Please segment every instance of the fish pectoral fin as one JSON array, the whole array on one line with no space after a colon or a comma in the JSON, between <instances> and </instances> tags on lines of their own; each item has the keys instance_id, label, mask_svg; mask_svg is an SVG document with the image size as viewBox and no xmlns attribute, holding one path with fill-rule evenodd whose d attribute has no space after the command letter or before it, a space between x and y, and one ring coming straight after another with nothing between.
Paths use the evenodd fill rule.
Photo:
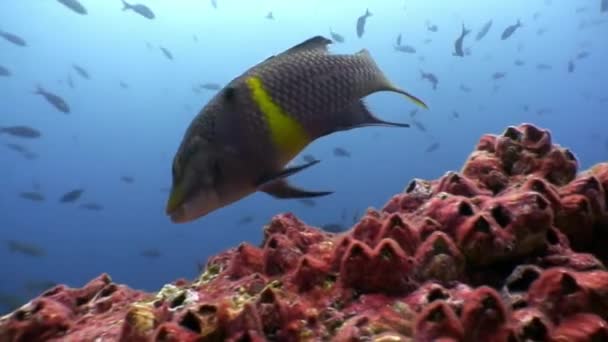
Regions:
<instances>
[{"instance_id":1,"label":"fish pectoral fin","mask_svg":"<svg viewBox=\"0 0 608 342\"><path fill-rule=\"evenodd\" d=\"M284 178L288 177L301 171L320 162L319 160L313 160L302 165L290 167L284 169L277 173L265 176L264 176L256 183L256 187L261 187L268 183L274 182Z\"/></svg>"},{"instance_id":2,"label":"fish pectoral fin","mask_svg":"<svg viewBox=\"0 0 608 342\"><path fill-rule=\"evenodd\" d=\"M261 186L258 190L268 194L276 198L287 199L304 198L319 197L329 195L333 193L332 191L310 191L295 187L291 185L284 179L280 179L275 181L269 182Z\"/></svg>"},{"instance_id":3,"label":"fish pectoral fin","mask_svg":"<svg viewBox=\"0 0 608 342\"><path fill-rule=\"evenodd\" d=\"M341 117L345 118L344 122L338 123L337 130L347 130L349 129L367 126L383 126L406 127L410 127L410 125L406 123L400 123L385 121L378 118L370 112L365 104L362 100L358 100L343 113Z\"/></svg>"},{"instance_id":4,"label":"fish pectoral fin","mask_svg":"<svg viewBox=\"0 0 608 342\"><path fill-rule=\"evenodd\" d=\"M294 53L302 51L312 51L317 50L324 53L328 51L328 45L332 43L331 40L322 36L318 35L308 39L303 42L296 45L292 47L284 52L286 54Z\"/></svg>"}]
</instances>

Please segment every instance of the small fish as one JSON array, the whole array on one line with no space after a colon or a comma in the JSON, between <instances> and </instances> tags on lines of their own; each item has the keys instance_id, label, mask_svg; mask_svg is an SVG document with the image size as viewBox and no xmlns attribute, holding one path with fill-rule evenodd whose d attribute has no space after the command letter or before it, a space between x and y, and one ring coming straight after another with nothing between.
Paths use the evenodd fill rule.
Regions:
<instances>
[{"instance_id":1,"label":"small fish","mask_svg":"<svg viewBox=\"0 0 608 342\"><path fill-rule=\"evenodd\" d=\"M45 100L58 110L66 114L70 113L70 109L68 105L63 98L51 92L47 91L39 85L34 93L34 94L44 96Z\"/></svg>"},{"instance_id":2,"label":"small fish","mask_svg":"<svg viewBox=\"0 0 608 342\"><path fill-rule=\"evenodd\" d=\"M120 87L124 89L128 89L129 87L129 85L125 82L124 81L120 81L119 84Z\"/></svg>"},{"instance_id":3,"label":"small fish","mask_svg":"<svg viewBox=\"0 0 608 342\"><path fill-rule=\"evenodd\" d=\"M341 147L337 147L333 149L333 155L337 157L351 157L351 156L350 152L345 149Z\"/></svg>"},{"instance_id":4,"label":"small fish","mask_svg":"<svg viewBox=\"0 0 608 342\"><path fill-rule=\"evenodd\" d=\"M9 32L1 31L0 29L0 36L9 42L15 45L23 47L27 46L27 42L24 39L17 35Z\"/></svg>"},{"instance_id":5,"label":"small fish","mask_svg":"<svg viewBox=\"0 0 608 342\"><path fill-rule=\"evenodd\" d=\"M75 189L68 192L67 192L60 197L59 202L64 203L72 203L76 201L80 198L84 191L84 189Z\"/></svg>"},{"instance_id":6,"label":"small fish","mask_svg":"<svg viewBox=\"0 0 608 342\"><path fill-rule=\"evenodd\" d=\"M321 229L327 232L334 233L341 233L347 230L347 229L343 224L337 223L328 223L330 224L325 224L321 226Z\"/></svg>"},{"instance_id":7,"label":"small fish","mask_svg":"<svg viewBox=\"0 0 608 342\"><path fill-rule=\"evenodd\" d=\"M428 44L432 42L432 39L430 38L426 38L423 42L424 44Z\"/></svg>"},{"instance_id":8,"label":"small fish","mask_svg":"<svg viewBox=\"0 0 608 342\"><path fill-rule=\"evenodd\" d=\"M493 73L491 77L493 78L491 79L498 80L504 78L506 76L506 72L496 72L494 73Z\"/></svg>"},{"instance_id":9,"label":"small fish","mask_svg":"<svg viewBox=\"0 0 608 342\"><path fill-rule=\"evenodd\" d=\"M426 24L427 30L431 32L438 32L438 26L427 21Z\"/></svg>"},{"instance_id":10,"label":"small fish","mask_svg":"<svg viewBox=\"0 0 608 342\"><path fill-rule=\"evenodd\" d=\"M410 109L409 116L412 118L416 117L416 116L418 112L418 108L415 108L411 110Z\"/></svg>"},{"instance_id":11,"label":"small fish","mask_svg":"<svg viewBox=\"0 0 608 342\"><path fill-rule=\"evenodd\" d=\"M6 126L4 127L0 126L0 134L5 133L16 137L27 138L38 138L42 135L40 131L31 127L27 126Z\"/></svg>"},{"instance_id":12,"label":"small fish","mask_svg":"<svg viewBox=\"0 0 608 342\"><path fill-rule=\"evenodd\" d=\"M409 45L397 45L393 48L397 51L407 53L416 53L416 49L413 47Z\"/></svg>"},{"instance_id":13,"label":"small fish","mask_svg":"<svg viewBox=\"0 0 608 342\"><path fill-rule=\"evenodd\" d=\"M121 176L120 179L122 181L125 183L129 183L129 184L134 182L134 178L130 176Z\"/></svg>"},{"instance_id":14,"label":"small fish","mask_svg":"<svg viewBox=\"0 0 608 342\"><path fill-rule=\"evenodd\" d=\"M571 60L569 60L568 63L568 72L574 72L574 62Z\"/></svg>"},{"instance_id":15,"label":"small fish","mask_svg":"<svg viewBox=\"0 0 608 342\"><path fill-rule=\"evenodd\" d=\"M412 123L418 130L422 132L426 132L427 130L425 125L421 122L416 120L412 120Z\"/></svg>"},{"instance_id":16,"label":"small fish","mask_svg":"<svg viewBox=\"0 0 608 342\"><path fill-rule=\"evenodd\" d=\"M41 202L45 201L45 198L43 194L37 191L31 191L27 192L21 192L19 195L21 198L36 202Z\"/></svg>"},{"instance_id":17,"label":"small fish","mask_svg":"<svg viewBox=\"0 0 608 342\"><path fill-rule=\"evenodd\" d=\"M18 144L12 143L5 143L5 146L10 149L17 152L23 153L27 151L27 149L23 146Z\"/></svg>"},{"instance_id":18,"label":"small fish","mask_svg":"<svg viewBox=\"0 0 608 342\"><path fill-rule=\"evenodd\" d=\"M88 202L80 205L79 208L86 210L93 211L101 211L105 208L102 205L94 202Z\"/></svg>"},{"instance_id":19,"label":"small fish","mask_svg":"<svg viewBox=\"0 0 608 342\"><path fill-rule=\"evenodd\" d=\"M479 41L486 36L492 26L493 22L494 21L490 20L489 21L485 23L477 34L476 37L476 41Z\"/></svg>"},{"instance_id":20,"label":"small fish","mask_svg":"<svg viewBox=\"0 0 608 342\"><path fill-rule=\"evenodd\" d=\"M584 59L590 56L590 53L586 51L583 51L581 52L576 55L576 59L580 60L583 59Z\"/></svg>"},{"instance_id":21,"label":"small fish","mask_svg":"<svg viewBox=\"0 0 608 342\"><path fill-rule=\"evenodd\" d=\"M56 0L74 12L81 15L87 15L87 11L85 7L77 0Z\"/></svg>"},{"instance_id":22,"label":"small fish","mask_svg":"<svg viewBox=\"0 0 608 342\"><path fill-rule=\"evenodd\" d=\"M28 151L26 151L26 152L22 154L25 159L29 160L33 160L38 158L38 155L35 153Z\"/></svg>"},{"instance_id":23,"label":"small fish","mask_svg":"<svg viewBox=\"0 0 608 342\"><path fill-rule=\"evenodd\" d=\"M399 46L401 45L402 41L402 35L401 33L397 36L396 41L396 45Z\"/></svg>"},{"instance_id":24,"label":"small fish","mask_svg":"<svg viewBox=\"0 0 608 342\"><path fill-rule=\"evenodd\" d=\"M551 70L552 68L552 66L544 63L540 63L536 65L536 69L541 70Z\"/></svg>"},{"instance_id":25,"label":"small fish","mask_svg":"<svg viewBox=\"0 0 608 342\"><path fill-rule=\"evenodd\" d=\"M537 11L537 13L536 11L533 15L533 19L535 20L538 20L540 18L541 14L541 13Z\"/></svg>"},{"instance_id":26,"label":"small fish","mask_svg":"<svg viewBox=\"0 0 608 342\"><path fill-rule=\"evenodd\" d=\"M452 111L452 118L456 119L460 117L460 116L459 112L455 111Z\"/></svg>"},{"instance_id":27,"label":"small fish","mask_svg":"<svg viewBox=\"0 0 608 342\"><path fill-rule=\"evenodd\" d=\"M11 253L19 253L23 255L34 257L42 257L47 255L46 251L41 247L35 244L27 242L15 240L8 240L6 242L8 248Z\"/></svg>"},{"instance_id":28,"label":"small fish","mask_svg":"<svg viewBox=\"0 0 608 342\"><path fill-rule=\"evenodd\" d=\"M466 29L463 23L462 27L462 31L461 34L457 39L454 44L455 51L453 52L453 56L465 57L464 56L463 45L463 41L466 35L468 35L471 31Z\"/></svg>"},{"instance_id":29,"label":"small fish","mask_svg":"<svg viewBox=\"0 0 608 342\"><path fill-rule=\"evenodd\" d=\"M270 20L274 20L274 16L272 11L270 11L270 13L269 11L265 17L266 19Z\"/></svg>"},{"instance_id":30,"label":"small fish","mask_svg":"<svg viewBox=\"0 0 608 342\"><path fill-rule=\"evenodd\" d=\"M553 113L553 109L552 108L545 107L537 109L536 114L540 116L542 116L546 114L550 114Z\"/></svg>"},{"instance_id":31,"label":"small fish","mask_svg":"<svg viewBox=\"0 0 608 342\"><path fill-rule=\"evenodd\" d=\"M200 85L200 88L208 90L216 91L221 89L221 85L217 83L204 83Z\"/></svg>"},{"instance_id":32,"label":"small fish","mask_svg":"<svg viewBox=\"0 0 608 342\"><path fill-rule=\"evenodd\" d=\"M525 61L517 59L518 60L515 60L514 64L517 66L523 66L525 65Z\"/></svg>"},{"instance_id":33,"label":"small fish","mask_svg":"<svg viewBox=\"0 0 608 342\"><path fill-rule=\"evenodd\" d=\"M89 78L90 80L90 75L86 69L78 65L74 64L72 64L73 69L83 78L88 80Z\"/></svg>"},{"instance_id":34,"label":"small fish","mask_svg":"<svg viewBox=\"0 0 608 342\"><path fill-rule=\"evenodd\" d=\"M365 14L361 16L357 19L356 26L356 32L358 37L360 38L364 35L365 31L365 27L367 19L372 16L372 14L369 10L367 8Z\"/></svg>"},{"instance_id":35,"label":"small fish","mask_svg":"<svg viewBox=\"0 0 608 342\"><path fill-rule=\"evenodd\" d=\"M344 43L345 41L345 40L344 36L340 34L333 31L330 26L329 32L330 30L330 35L332 40L338 43Z\"/></svg>"},{"instance_id":36,"label":"small fish","mask_svg":"<svg viewBox=\"0 0 608 342\"><path fill-rule=\"evenodd\" d=\"M218 8L217 1L218 0L210 0L211 6L215 9L217 9Z\"/></svg>"},{"instance_id":37,"label":"small fish","mask_svg":"<svg viewBox=\"0 0 608 342\"><path fill-rule=\"evenodd\" d=\"M428 73L421 70L420 69L421 79L427 80L431 83L434 90L436 90L439 82L437 77L432 73Z\"/></svg>"},{"instance_id":38,"label":"small fish","mask_svg":"<svg viewBox=\"0 0 608 342\"><path fill-rule=\"evenodd\" d=\"M288 167L284 166L316 139L340 131L369 126L409 127L409 124L389 122L379 119L369 111L361 99L379 91L389 91L400 94L422 107L428 108L422 101L391 83L377 65L367 50L352 54L332 54L327 50L331 40L321 36L315 36L257 64L234 79L211 99L190 124L173 160L172 173L172 191L167 202L166 212L174 223L189 222L237 201L257 191L262 191L276 198L307 198L330 195L331 191L310 191L290 185L286 178L314 165L319 161Z\"/></svg>"},{"instance_id":39,"label":"small fish","mask_svg":"<svg viewBox=\"0 0 608 342\"><path fill-rule=\"evenodd\" d=\"M122 11L131 10L140 15L148 19L152 19L156 18L154 13L150 8L145 5L141 4L130 4L128 3L124 0L122 0L123 6L123 7Z\"/></svg>"},{"instance_id":40,"label":"small fish","mask_svg":"<svg viewBox=\"0 0 608 342\"><path fill-rule=\"evenodd\" d=\"M7 77L11 76L12 74L9 69L1 65L0 66L0 76Z\"/></svg>"},{"instance_id":41,"label":"small fish","mask_svg":"<svg viewBox=\"0 0 608 342\"><path fill-rule=\"evenodd\" d=\"M505 40L509 38L518 28L522 27L522 25L519 19L518 19L516 24L508 26L503 32L501 36L501 40Z\"/></svg>"},{"instance_id":42,"label":"small fish","mask_svg":"<svg viewBox=\"0 0 608 342\"><path fill-rule=\"evenodd\" d=\"M244 215L246 216L242 216L237 222L237 224L241 225L248 224L252 222L253 222L254 218L252 215Z\"/></svg>"},{"instance_id":43,"label":"small fish","mask_svg":"<svg viewBox=\"0 0 608 342\"><path fill-rule=\"evenodd\" d=\"M608 0L601 0L600 9L600 11L601 13L608 12Z\"/></svg>"},{"instance_id":44,"label":"small fish","mask_svg":"<svg viewBox=\"0 0 608 342\"><path fill-rule=\"evenodd\" d=\"M437 151L440 147L440 143L438 142L434 142L425 149L426 154L427 153L431 153Z\"/></svg>"},{"instance_id":45,"label":"small fish","mask_svg":"<svg viewBox=\"0 0 608 342\"><path fill-rule=\"evenodd\" d=\"M547 29L543 27L539 28L538 28L536 32L536 34L540 36L547 32Z\"/></svg>"},{"instance_id":46,"label":"small fish","mask_svg":"<svg viewBox=\"0 0 608 342\"><path fill-rule=\"evenodd\" d=\"M312 199L306 198L302 198L304 199L298 199L298 203L299 202L304 205L308 207L312 207L316 206L316 201L315 201Z\"/></svg>"},{"instance_id":47,"label":"small fish","mask_svg":"<svg viewBox=\"0 0 608 342\"><path fill-rule=\"evenodd\" d=\"M307 163L310 163L316 160L316 159L313 155L309 154L306 154L302 156L303 161Z\"/></svg>"},{"instance_id":48,"label":"small fish","mask_svg":"<svg viewBox=\"0 0 608 342\"><path fill-rule=\"evenodd\" d=\"M159 48L167 59L172 60L173 60L173 56L171 52L166 48L162 47L159 47Z\"/></svg>"},{"instance_id":49,"label":"small fish","mask_svg":"<svg viewBox=\"0 0 608 342\"><path fill-rule=\"evenodd\" d=\"M467 93L471 92L472 89L469 87L463 84L460 84L460 90Z\"/></svg>"},{"instance_id":50,"label":"small fish","mask_svg":"<svg viewBox=\"0 0 608 342\"><path fill-rule=\"evenodd\" d=\"M155 248L148 248L150 249L145 249L140 252L140 255L144 257L152 259L159 258L162 254L159 249Z\"/></svg>"}]
</instances>

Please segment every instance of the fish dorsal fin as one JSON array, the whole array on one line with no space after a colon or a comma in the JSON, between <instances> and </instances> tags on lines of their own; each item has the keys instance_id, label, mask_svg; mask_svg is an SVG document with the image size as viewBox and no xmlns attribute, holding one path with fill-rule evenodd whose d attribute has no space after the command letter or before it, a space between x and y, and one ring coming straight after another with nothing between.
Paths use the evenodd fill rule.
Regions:
<instances>
[{"instance_id":1,"label":"fish dorsal fin","mask_svg":"<svg viewBox=\"0 0 608 342\"><path fill-rule=\"evenodd\" d=\"M322 36L318 35L306 40L305 41L294 46L284 52L284 54L288 54L300 52L305 51L316 51L326 53L328 50L327 46L333 42L331 40Z\"/></svg>"}]
</instances>

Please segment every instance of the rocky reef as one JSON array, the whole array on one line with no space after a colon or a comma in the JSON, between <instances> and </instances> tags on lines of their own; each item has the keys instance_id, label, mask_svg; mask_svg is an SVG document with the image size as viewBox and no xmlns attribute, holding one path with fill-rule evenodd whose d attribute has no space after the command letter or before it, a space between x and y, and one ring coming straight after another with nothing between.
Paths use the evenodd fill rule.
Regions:
<instances>
[{"instance_id":1,"label":"rocky reef","mask_svg":"<svg viewBox=\"0 0 608 342\"><path fill-rule=\"evenodd\" d=\"M209 259L204 272L195 281L179 280L162 288L157 294L143 293L112 282L108 275L102 275L81 288L54 287L0 320L0 341L382 341L608 341L608 271L604 268L608 247L608 162L579 173L576 157L568 150L552 143L550 133L528 124L508 128L502 135L484 135L460 172L449 172L437 180L414 179L402 192L391 198L381 210L370 209L347 233L331 234L307 225L290 214L277 215L264 229L264 241L260 247L244 243Z\"/></svg>"}]
</instances>

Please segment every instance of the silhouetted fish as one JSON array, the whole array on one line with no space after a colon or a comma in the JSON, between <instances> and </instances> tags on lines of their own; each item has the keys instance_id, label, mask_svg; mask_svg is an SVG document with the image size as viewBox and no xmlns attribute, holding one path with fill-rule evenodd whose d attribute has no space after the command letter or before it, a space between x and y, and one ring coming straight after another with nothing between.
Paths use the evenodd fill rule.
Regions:
<instances>
[{"instance_id":1,"label":"silhouetted fish","mask_svg":"<svg viewBox=\"0 0 608 342\"><path fill-rule=\"evenodd\" d=\"M333 155L339 157L351 157L351 156L350 152L345 149L341 147L337 147L333 149Z\"/></svg>"},{"instance_id":2,"label":"silhouetted fish","mask_svg":"<svg viewBox=\"0 0 608 342\"><path fill-rule=\"evenodd\" d=\"M435 151L439 149L440 147L440 143L438 142L434 142L425 149L426 154L427 153L430 153Z\"/></svg>"},{"instance_id":3,"label":"silhouetted fish","mask_svg":"<svg viewBox=\"0 0 608 342\"><path fill-rule=\"evenodd\" d=\"M274 20L273 12L271 10L265 17L265 18L270 20Z\"/></svg>"},{"instance_id":4,"label":"silhouetted fish","mask_svg":"<svg viewBox=\"0 0 608 342\"><path fill-rule=\"evenodd\" d=\"M315 161L316 159L313 155L309 154L306 154L302 156L302 158L305 162L309 163Z\"/></svg>"},{"instance_id":5,"label":"silhouetted fish","mask_svg":"<svg viewBox=\"0 0 608 342\"><path fill-rule=\"evenodd\" d=\"M504 72L495 72L492 76L491 75L492 79L496 80L504 78L506 75L506 73Z\"/></svg>"},{"instance_id":6,"label":"silhouetted fish","mask_svg":"<svg viewBox=\"0 0 608 342\"><path fill-rule=\"evenodd\" d=\"M159 47L162 52L167 59L172 60L173 60L173 56L171 52L166 48L162 47Z\"/></svg>"},{"instance_id":7,"label":"silhouetted fish","mask_svg":"<svg viewBox=\"0 0 608 342\"><path fill-rule=\"evenodd\" d=\"M65 194L60 197L59 201L62 203L71 203L76 201L80 198L84 191L84 189L75 189L65 193Z\"/></svg>"},{"instance_id":8,"label":"silhouetted fish","mask_svg":"<svg viewBox=\"0 0 608 342\"><path fill-rule=\"evenodd\" d=\"M60 3L64 5L68 8L74 12L78 14L85 15L87 14L87 11L85 7L77 0L56 0Z\"/></svg>"},{"instance_id":9,"label":"silhouetted fish","mask_svg":"<svg viewBox=\"0 0 608 342\"><path fill-rule=\"evenodd\" d=\"M11 74L10 70L5 67L0 65L0 76L8 77L12 75Z\"/></svg>"},{"instance_id":10,"label":"silhouetted fish","mask_svg":"<svg viewBox=\"0 0 608 342\"><path fill-rule=\"evenodd\" d=\"M501 36L501 39L504 40L508 39L516 30L522 26L522 25L519 19L518 19L516 24L508 26L503 32Z\"/></svg>"},{"instance_id":11,"label":"silhouetted fish","mask_svg":"<svg viewBox=\"0 0 608 342\"><path fill-rule=\"evenodd\" d=\"M36 202L41 202L45 200L45 198L43 194L37 191L31 191L27 192L21 192L19 195L21 198Z\"/></svg>"},{"instance_id":12,"label":"silhouetted fish","mask_svg":"<svg viewBox=\"0 0 608 342\"><path fill-rule=\"evenodd\" d=\"M42 135L40 131L31 127L19 125L20 126L6 126L4 127L0 126L0 134L5 133L16 137L29 138L38 138Z\"/></svg>"},{"instance_id":13,"label":"silhouetted fish","mask_svg":"<svg viewBox=\"0 0 608 342\"><path fill-rule=\"evenodd\" d=\"M462 29L461 34L457 39L454 44L455 51L453 53L454 56L464 57L463 45L463 41L466 35L468 35L471 31L466 29L463 23L462 25Z\"/></svg>"},{"instance_id":14,"label":"silhouetted fish","mask_svg":"<svg viewBox=\"0 0 608 342\"><path fill-rule=\"evenodd\" d=\"M217 0L212 0L210 1L213 8L216 9L217 9Z\"/></svg>"},{"instance_id":15,"label":"silhouetted fish","mask_svg":"<svg viewBox=\"0 0 608 342\"><path fill-rule=\"evenodd\" d=\"M368 9L367 8L365 14L361 16L357 19L356 28L357 36L360 38L364 35L365 31L365 27L368 17L372 16L372 13L368 11L370 10Z\"/></svg>"},{"instance_id":16,"label":"silhouetted fish","mask_svg":"<svg viewBox=\"0 0 608 342\"><path fill-rule=\"evenodd\" d=\"M438 89L437 88L438 82L439 82L437 77L432 73L428 73L421 70L420 71L421 75L421 79L423 79L427 80L431 83L434 90Z\"/></svg>"},{"instance_id":17,"label":"silhouetted fish","mask_svg":"<svg viewBox=\"0 0 608 342\"><path fill-rule=\"evenodd\" d=\"M15 45L24 47L27 46L27 42L24 39L17 35L9 32L1 31L0 29L0 37L4 38L6 40Z\"/></svg>"},{"instance_id":18,"label":"silhouetted fish","mask_svg":"<svg viewBox=\"0 0 608 342\"><path fill-rule=\"evenodd\" d=\"M141 251L140 255L147 258L157 258L161 256L162 254L159 249L155 248L148 248L150 249L145 249Z\"/></svg>"},{"instance_id":19,"label":"silhouetted fish","mask_svg":"<svg viewBox=\"0 0 608 342\"><path fill-rule=\"evenodd\" d=\"M244 215L246 216L242 216L237 222L237 224L241 225L248 224L252 222L253 222L254 218L252 215Z\"/></svg>"},{"instance_id":20,"label":"silhouetted fish","mask_svg":"<svg viewBox=\"0 0 608 342\"><path fill-rule=\"evenodd\" d=\"M123 4L123 11L130 10L131 10L140 15L148 19L154 19L155 15L151 9L145 5L141 4L130 4L128 3L124 0L122 0Z\"/></svg>"},{"instance_id":21,"label":"silhouetted fish","mask_svg":"<svg viewBox=\"0 0 608 342\"><path fill-rule=\"evenodd\" d=\"M541 70L551 70L552 68L552 66L544 63L540 63L536 65L536 69Z\"/></svg>"},{"instance_id":22,"label":"silhouetted fish","mask_svg":"<svg viewBox=\"0 0 608 342\"><path fill-rule=\"evenodd\" d=\"M460 84L460 90L462 90L462 91L467 93L471 92L472 89L469 87L463 84Z\"/></svg>"},{"instance_id":23,"label":"silhouetted fish","mask_svg":"<svg viewBox=\"0 0 608 342\"><path fill-rule=\"evenodd\" d=\"M402 35L401 33L397 36L396 41L396 45L399 46L401 45L402 41Z\"/></svg>"},{"instance_id":24,"label":"silhouetted fish","mask_svg":"<svg viewBox=\"0 0 608 342\"><path fill-rule=\"evenodd\" d=\"M94 202L88 202L86 203L82 204L79 206L82 210L83 209L91 211L101 211L105 208L102 205Z\"/></svg>"},{"instance_id":25,"label":"silhouetted fish","mask_svg":"<svg viewBox=\"0 0 608 342\"><path fill-rule=\"evenodd\" d=\"M316 206L316 201L315 201L312 199L306 198L302 198L304 199L298 199L298 203L299 202L304 205L308 207L312 207Z\"/></svg>"},{"instance_id":26,"label":"silhouetted fish","mask_svg":"<svg viewBox=\"0 0 608 342\"><path fill-rule=\"evenodd\" d=\"M437 32L438 30L438 26L427 21L426 23L427 29L427 30L433 32Z\"/></svg>"},{"instance_id":27,"label":"silhouetted fish","mask_svg":"<svg viewBox=\"0 0 608 342\"><path fill-rule=\"evenodd\" d=\"M75 64L72 65L72 66L75 71L83 78L86 79L90 79L90 75L87 70L80 66Z\"/></svg>"},{"instance_id":28,"label":"silhouetted fish","mask_svg":"<svg viewBox=\"0 0 608 342\"><path fill-rule=\"evenodd\" d=\"M479 41L483 38L485 37L485 36L489 31L492 25L493 21L492 20L488 20L490 21L486 22L477 34L476 36L476 40Z\"/></svg>"},{"instance_id":29,"label":"silhouetted fish","mask_svg":"<svg viewBox=\"0 0 608 342\"><path fill-rule=\"evenodd\" d=\"M330 35L333 41L340 43L342 43L346 40L345 39L342 35L335 32L330 28Z\"/></svg>"},{"instance_id":30,"label":"silhouetted fish","mask_svg":"<svg viewBox=\"0 0 608 342\"><path fill-rule=\"evenodd\" d=\"M123 81L120 81L119 84L121 88L125 89L129 88L129 85Z\"/></svg>"},{"instance_id":31,"label":"silhouetted fish","mask_svg":"<svg viewBox=\"0 0 608 342\"><path fill-rule=\"evenodd\" d=\"M416 53L416 49L413 47L409 45L397 45L393 48L397 51L407 53Z\"/></svg>"},{"instance_id":32,"label":"silhouetted fish","mask_svg":"<svg viewBox=\"0 0 608 342\"><path fill-rule=\"evenodd\" d=\"M576 59L583 59L588 57L589 55L590 57L590 53L586 51L583 51L581 52L576 55Z\"/></svg>"},{"instance_id":33,"label":"silhouetted fish","mask_svg":"<svg viewBox=\"0 0 608 342\"><path fill-rule=\"evenodd\" d=\"M574 72L575 68L575 65L573 61L571 60L569 61L568 62L568 67L567 69L569 73L570 73Z\"/></svg>"},{"instance_id":34,"label":"silhouetted fish","mask_svg":"<svg viewBox=\"0 0 608 342\"><path fill-rule=\"evenodd\" d=\"M517 66L521 66L525 65L525 62L522 60L518 60L520 59L516 60L515 60L514 64Z\"/></svg>"},{"instance_id":35,"label":"silhouetted fish","mask_svg":"<svg viewBox=\"0 0 608 342\"><path fill-rule=\"evenodd\" d=\"M220 89L221 89L221 85L217 83L204 83L200 85L200 88L208 90L212 90L216 91Z\"/></svg>"},{"instance_id":36,"label":"silhouetted fish","mask_svg":"<svg viewBox=\"0 0 608 342\"><path fill-rule=\"evenodd\" d=\"M426 132L427 130L424 124L423 125L420 121L414 120L412 120L413 125L420 131L422 132Z\"/></svg>"},{"instance_id":37,"label":"silhouetted fish","mask_svg":"<svg viewBox=\"0 0 608 342\"><path fill-rule=\"evenodd\" d=\"M41 247L35 244L27 242L15 240L8 240L6 241L9 251L13 253L19 253L27 256L38 257L42 257L46 255L46 251Z\"/></svg>"},{"instance_id":38,"label":"silhouetted fish","mask_svg":"<svg viewBox=\"0 0 608 342\"><path fill-rule=\"evenodd\" d=\"M122 176L120 177L121 181L122 181L126 183L132 183L134 182L134 178L130 176Z\"/></svg>"},{"instance_id":39,"label":"silhouetted fish","mask_svg":"<svg viewBox=\"0 0 608 342\"><path fill-rule=\"evenodd\" d=\"M70 113L70 109L67 103L59 96L46 90L39 85L34 93L34 94L43 96L47 102L54 106L58 110L64 113Z\"/></svg>"}]
</instances>

